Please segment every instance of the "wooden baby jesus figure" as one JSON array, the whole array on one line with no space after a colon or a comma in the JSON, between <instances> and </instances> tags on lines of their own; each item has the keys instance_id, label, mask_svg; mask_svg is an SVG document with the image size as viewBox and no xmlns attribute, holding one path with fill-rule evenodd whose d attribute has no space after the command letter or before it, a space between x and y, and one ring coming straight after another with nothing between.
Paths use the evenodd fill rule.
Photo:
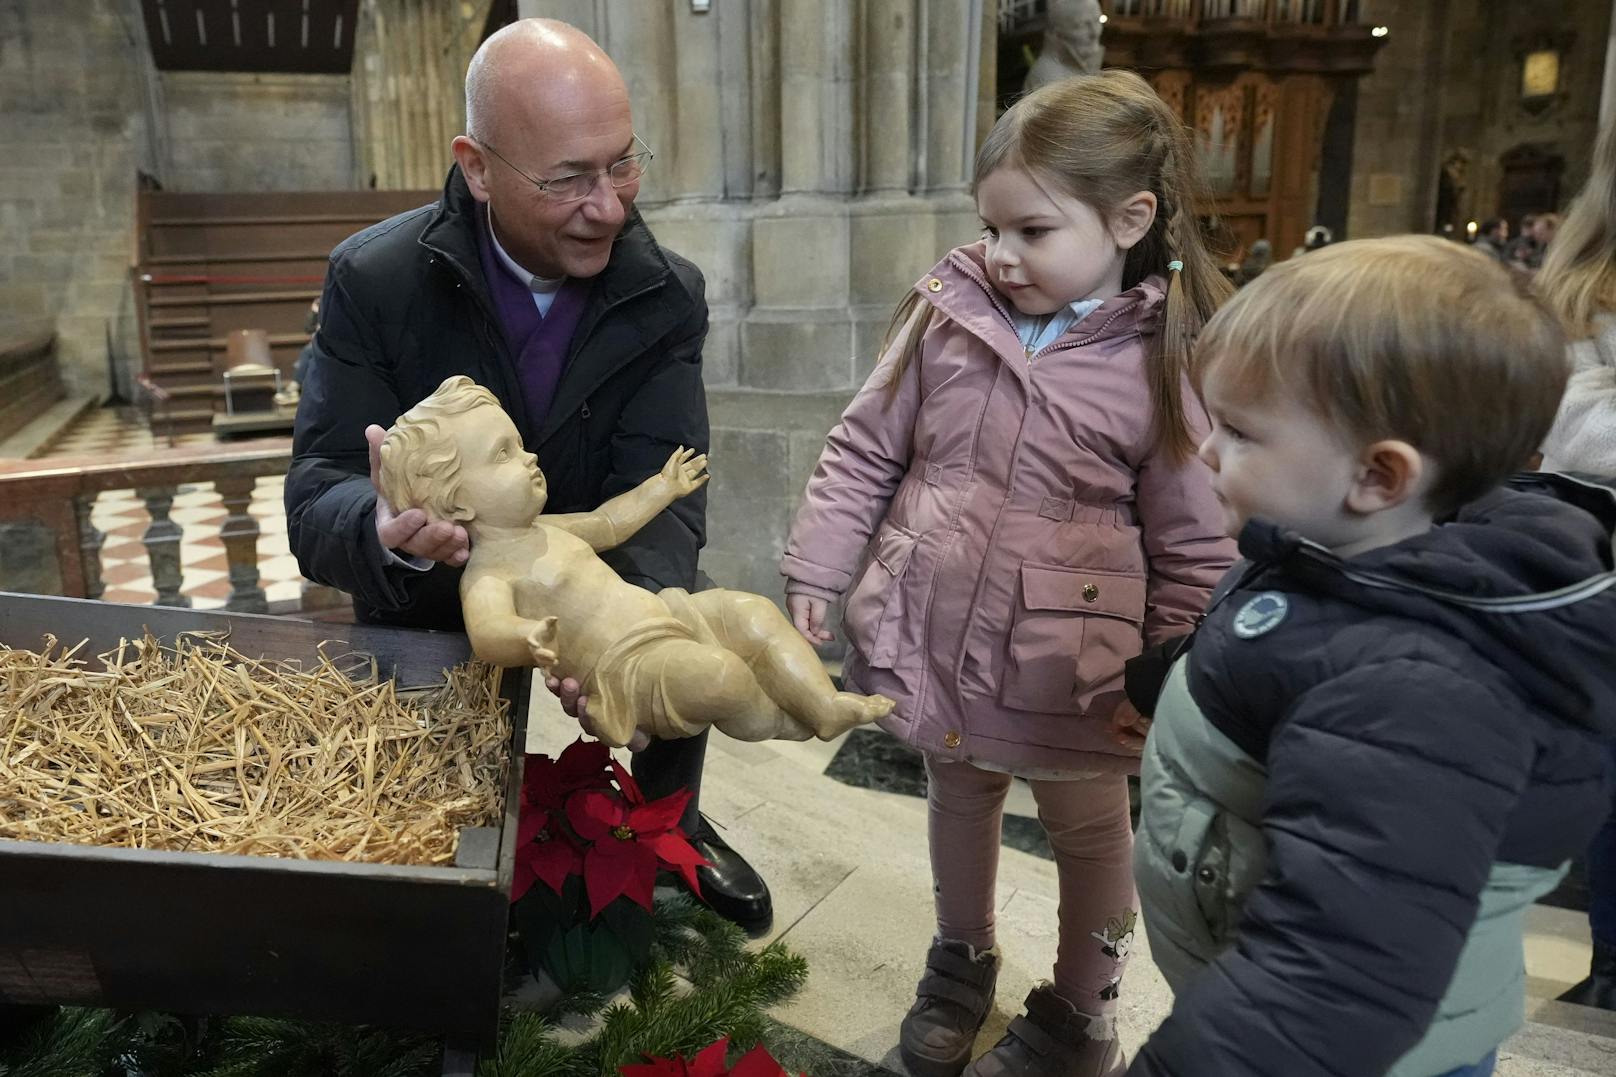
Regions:
<instances>
[{"instance_id":1,"label":"wooden baby jesus figure","mask_svg":"<svg viewBox=\"0 0 1616 1077\"><path fill-rule=\"evenodd\" d=\"M586 711L598 737L612 746L624 746L638 729L661 738L692 736L710 724L737 740L829 738L888 714L894 703L883 697L837 692L814 651L771 601L756 595L729 590L649 592L623 581L597 556L627 539L670 504L707 483L706 458L684 448L674 453L660 473L589 513L541 515L547 496L546 478L495 397L465 376L453 376L391 427L381 448L380 492L397 511L418 506L436 518L462 523L472 542L460 589L466 630L478 657L501 666L535 665L555 676L575 679L588 697Z\"/></svg>"}]
</instances>

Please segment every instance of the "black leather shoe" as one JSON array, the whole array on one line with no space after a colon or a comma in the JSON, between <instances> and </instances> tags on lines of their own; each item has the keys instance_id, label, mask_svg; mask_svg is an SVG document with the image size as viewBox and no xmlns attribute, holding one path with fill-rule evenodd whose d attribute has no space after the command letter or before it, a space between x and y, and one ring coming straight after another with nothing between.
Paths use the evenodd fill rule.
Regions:
<instances>
[{"instance_id":1,"label":"black leather shoe","mask_svg":"<svg viewBox=\"0 0 1616 1077\"><path fill-rule=\"evenodd\" d=\"M772 901L767 885L758 873L717 835L710 823L703 816L700 826L690 838L691 844L711 864L697 869L697 878L701 888L700 898L722 917L735 923L752 937L760 937L771 929L773 917Z\"/></svg>"},{"instance_id":2,"label":"black leather shoe","mask_svg":"<svg viewBox=\"0 0 1616 1077\"><path fill-rule=\"evenodd\" d=\"M1558 1001L1616 1011L1616 948L1603 947L1595 944L1589 977L1560 996Z\"/></svg>"}]
</instances>

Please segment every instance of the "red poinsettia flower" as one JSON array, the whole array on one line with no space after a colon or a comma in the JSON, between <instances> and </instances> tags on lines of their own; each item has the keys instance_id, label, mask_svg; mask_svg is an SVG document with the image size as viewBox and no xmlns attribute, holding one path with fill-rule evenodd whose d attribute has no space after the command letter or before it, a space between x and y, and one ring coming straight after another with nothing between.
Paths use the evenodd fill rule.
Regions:
<instances>
[{"instance_id":1,"label":"red poinsettia flower","mask_svg":"<svg viewBox=\"0 0 1616 1077\"><path fill-rule=\"evenodd\" d=\"M618 1069L622 1077L790 1077L787 1072L760 1043L742 1057L733 1068L726 1070L724 1065L729 1043L727 1036L704 1049L687 1062L682 1055L673 1059L649 1057L647 1064L622 1066Z\"/></svg>"},{"instance_id":2,"label":"red poinsettia flower","mask_svg":"<svg viewBox=\"0 0 1616 1077\"><path fill-rule=\"evenodd\" d=\"M531 887L535 881L542 881L557 893L561 893L566 877L583 872L583 856L559 825L552 825L551 813L537 809L524 807L520 810L511 900L518 901Z\"/></svg>"},{"instance_id":3,"label":"red poinsettia flower","mask_svg":"<svg viewBox=\"0 0 1616 1077\"><path fill-rule=\"evenodd\" d=\"M570 797L565 808L568 821L580 839L589 845L584 857L584 876L593 917L620 894L650 910L655 879L659 864L680 872L694 892L700 893L694 869L706 863L676 826L691 795L687 789L649 803L633 803L626 797L587 789Z\"/></svg>"},{"instance_id":4,"label":"red poinsettia flower","mask_svg":"<svg viewBox=\"0 0 1616 1077\"><path fill-rule=\"evenodd\" d=\"M626 1065L618 1068L622 1077L724 1077L726 1072L725 1061L729 1040L725 1037L699 1052L693 1059L687 1061L682 1054L672 1059L647 1056L648 1062L642 1065Z\"/></svg>"},{"instance_id":5,"label":"red poinsettia flower","mask_svg":"<svg viewBox=\"0 0 1616 1077\"><path fill-rule=\"evenodd\" d=\"M566 797L572 792L582 789L606 789L610 787L611 775L618 769L607 745L598 741L585 741L581 738L564 749L557 761L546 755L528 755L525 763L522 796L522 804L546 811L561 810Z\"/></svg>"}]
</instances>

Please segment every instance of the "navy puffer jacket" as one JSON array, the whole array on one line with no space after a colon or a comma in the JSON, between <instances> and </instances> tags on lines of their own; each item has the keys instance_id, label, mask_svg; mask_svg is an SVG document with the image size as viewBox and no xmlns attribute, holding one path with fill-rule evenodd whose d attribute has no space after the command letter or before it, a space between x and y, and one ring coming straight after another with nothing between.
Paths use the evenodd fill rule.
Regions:
<instances>
[{"instance_id":1,"label":"navy puffer jacket","mask_svg":"<svg viewBox=\"0 0 1616 1077\"><path fill-rule=\"evenodd\" d=\"M1177 992L1175 1008L1134 1061L1129 1074L1207 1077L1435 1073L1477 1060L1520 1021L1519 916L1587 843L1610 809L1610 777L1601 741L1616 736L1616 572L1612 572L1612 500L1607 492L1555 476L1525 476L1421 536L1346 560L1259 521L1241 534L1242 553L1161 698L1146 754L1136 870L1153 950Z\"/></svg>"}]
</instances>

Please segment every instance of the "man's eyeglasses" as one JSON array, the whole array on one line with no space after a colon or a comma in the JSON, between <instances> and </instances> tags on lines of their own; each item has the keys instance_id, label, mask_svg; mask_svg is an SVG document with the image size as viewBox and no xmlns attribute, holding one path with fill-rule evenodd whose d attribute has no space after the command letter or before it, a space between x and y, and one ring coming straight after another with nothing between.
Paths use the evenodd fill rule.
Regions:
<instances>
[{"instance_id":1,"label":"man's eyeglasses","mask_svg":"<svg viewBox=\"0 0 1616 1077\"><path fill-rule=\"evenodd\" d=\"M592 193L600 177L604 174L613 188L621 188L639 180L655 155L636 134L633 141L644 148L640 151L621 158L605 169L567 174L546 180L536 178L515 165L491 145L473 137L475 142L536 187L554 202L565 203L584 199Z\"/></svg>"}]
</instances>

